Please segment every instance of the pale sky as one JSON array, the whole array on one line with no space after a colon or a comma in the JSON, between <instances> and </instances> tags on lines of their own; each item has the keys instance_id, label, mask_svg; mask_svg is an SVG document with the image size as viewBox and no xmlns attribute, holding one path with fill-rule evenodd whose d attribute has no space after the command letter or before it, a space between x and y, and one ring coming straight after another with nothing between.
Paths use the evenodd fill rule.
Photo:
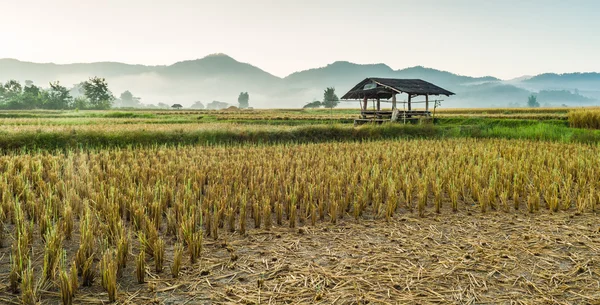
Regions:
<instances>
[{"instance_id":1,"label":"pale sky","mask_svg":"<svg viewBox=\"0 0 600 305\"><path fill-rule=\"evenodd\" d=\"M212 53L225 53L242 62L247 62L275 75L283 77L295 71L322 66L340 60L362 63L385 63L396 69L419 65L474 76L493 75L504 79L547 72L583 72L600 71L600 0L393 0L362 1L352 0L213 0L30 0L26 1L0 0L0 58L14 58L26 61L63 63L109 61L151 65L164 65L183 60L201 58Z\"/></svg>"}]
</instances>

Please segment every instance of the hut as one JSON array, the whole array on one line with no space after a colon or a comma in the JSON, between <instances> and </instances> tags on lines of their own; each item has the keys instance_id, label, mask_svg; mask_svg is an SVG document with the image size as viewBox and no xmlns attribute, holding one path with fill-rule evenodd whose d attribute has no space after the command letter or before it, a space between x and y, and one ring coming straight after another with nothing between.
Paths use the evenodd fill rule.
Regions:
<instances>
[{"instance_id":1,"label":"hut","mask_svg":"<svg viewBox=\"0 0 600 305\"><path fill-rule=\"evenodd\" d=\"M427 117L431 116L430 107L430 102L434 102L434 107L439 100L430 101L430 96L439 96L441 95L450 96L455 94L431 83L418 79L407 79L375 78L371 77L366 79L359 83L341 98L343 100L359 100L361 108L361 118L355 120L355 124L370 122L401 121L414 120L420 117ZM397 108L397 94L408 94L407 101L402 101L403 105L402 109ZM416 103L425 103L425 110L413 111L412 106ZM391 110L381 110L381 101L392 103ZM374 106L372 109L368 109L368 101L373 100ZM420 96L424 97L425 101L414 101L415 98Z\"/></svg>"}]
</instances>

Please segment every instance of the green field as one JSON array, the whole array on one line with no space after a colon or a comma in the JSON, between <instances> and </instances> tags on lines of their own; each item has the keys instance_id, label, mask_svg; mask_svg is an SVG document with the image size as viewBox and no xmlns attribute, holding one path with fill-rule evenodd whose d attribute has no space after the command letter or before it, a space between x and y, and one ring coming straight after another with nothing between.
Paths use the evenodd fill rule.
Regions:
<instances>
[{"instance_id":1,"label":"green field","mask_svg":"<svg viewBox=\"0 0 600 305\"><path fill-rule=\"evenodd\" d=\"M0 113L0 149L19 149L23 148L42 149L168 144L278 143L300 143L334 141L358 141L403 138L495 138L543 140L564 142L597 143L600 139L600 132L592 130L569 128L567 120L567 111L563 108L549 109L454 109L438 111L435 125L419 125L388 124L353 127L353 121L358 115L357 110L350 109L320 110L265 110L243 111L7 111Z\"/></svg>"}]
</instances>

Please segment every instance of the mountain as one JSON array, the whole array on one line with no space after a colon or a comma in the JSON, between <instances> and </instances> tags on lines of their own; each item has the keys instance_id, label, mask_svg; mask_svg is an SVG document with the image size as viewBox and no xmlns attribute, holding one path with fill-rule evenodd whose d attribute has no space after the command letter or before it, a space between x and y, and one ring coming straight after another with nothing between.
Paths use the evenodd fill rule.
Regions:
<instances>
[{"instance_id":1,"label":"mountain","mask_svg":"<svg viewBox=\"0 0 600 305\"><path fill-rule=\"evenodd\" d=\"M395 72L388 66L384 64L357 64L344 61L338 61L323 67L293 73L283 79L288 83L297 86L311 86L318 85L320 86L324 83L330 83L330 86L338 84L346 86L350 83L355 82L355 83L369 76L375 75L383 77L391 77Z\"/></svg>"},{"instance_id":2,"label":"mountain","mask_svg":"<svg viewBox=\"0 0 600 305\"><path fill-rule=\"evenodd\" d=\"M122 92L128 90L141 97L143 103L155 103L163 102L168 104L177 103L187 105L199 100L208 102L225 99L232 103L237 102L237 94L242 91L252 92L254 99L267 102L268 98L261 92L281 91L281 79L258 68L249 64L239 62L224 54L213 54L200 59L184 61L167 66L147 66L108 62L103 62L84 64L68 64L62 65L56 64L24 62L12 59L0 59L0 81L15 79L20 81L31 80L36 84L43 87L47 87L49 82L58 80L67 87L86 80L90 77L95 76L106 78L113 93L117 96ZM269 105L260 105L265 107Z\"/></svg>"},{"instance_id":3,"label":"mountain","mask_svg":"<svg viewBox=\"0 0 600 305\"><path fill-rule=\"evenodd\" d=\"M547 73L541 74L530 78L526 81L531 83L546 82L558 82L569 83L578 82L576 83L583 82L600 82L600 73L592 72L590 73L564 73L566 74Z\"/></svg>"},{"instance_id":4,"label":"mountain","mask_svg":"<svg viewBox=\"0 0 600 305\"><path fill-rule=\"evenodd\" d=\"M460 75L445 71L419 66L395 70L385 64L358 64L345 61L338 61L322 67L296 72L281 79L251 64L240 62L225 54L214 54L199 59L183 61L163 66L148 66L109 62L62 64L24 62L13 59L0 59L0 81L15 79L21 81L30 80L45 88L48 82L58 80L66 86L71 86L94 76L105 77L116 97L127 89L142 98L142 103L153 104L161 102L169 104L178 103L188 106L199 100L206 104L216 100L236 105L239 92L250 92L250 105L259 108L279 108L300 107L314 99L321 100L325 87L335 87L339 97L364 78L373 76L396 78L421 79L434 83L458 94L449 98L443 97L445 107L498 107L517 104L524 105L529 94L538 94L538 100L543 104L559 105L564 104L590 104L600 100L600 73L541 74L536 76L528 76L505 81L491 76L477 77ZM342 107L355 107L353 104L342 104Z\"/></svg>"},{"instance_id":5,"label":"mountain","mask_svg":"<svg viewBox=\"0 0 600 305\"><path fill-rule=\"evenodd\" d=\"M417 66L395 71L394 77L411 79L422 79L427 80L441 86L453 87L458 86L472 85L490 82L496 82L501 80L492 76L478 77L474 77L458 75L450 72L438 70L421 66Z\"/></svg>"},{"instance_id":6,"label":"mountain","mask_svg":"<svg viewBox=\"0 0 600 305\"><path fill-rule=\"evenodd\" d=\"M367 77L374 76L388 78L397 78L420 79L426 80L432 82L449 90L456 90L460 91L460 86L500 81L499 79L492 77L475 77L463 76L444 71L419 66L407 68L399 70L395 70L384 64L357 64L344 61L338 61L323 67L293 73L284 79L287 84L305 93L312 93L317 98L319 98L323 88L333 86L342 94L353 87L357 83Z\"/></svg>"},{"instance_id":7,"label":"mountain","mask_svg":"<svg viewBox=\"0 0 600 305\"><path fill-rule=\"evenodd\" d=\"M51 63L37 63L25 62L14 59L0 59L0 79L4 80L11 79L36 79L41 82L47 82L54 81L65 75L74 75L85 74L86 78L90 76L99 75L106 77L113 77L117 76L138 74L151 71L158 67L139 65L131 65L122 63L112 62L80 63L62 65Z\"/></svg>"},{"instance_id":8,"label":"mountain","mask_svg":"<svg viewBox=\"0 0 600 305\"><path fill-rule=\"evenodd\" d=\"M224 54L213 54L200 59L183 61L155 70L156 76L168 84L168 88L162 87L153 94L167 93L173 97L177 97L184 105L195 100L203 100L207 102L224 99L231 104L236 104L238 92L252 92L254 100L264 101L269 100L267 95L282 88L282 79L249 64L240 62ZM268 105L259 104L260 106L267 107ZM182 100L187 98L188 102Z\"/></svg>"}]
</instances>

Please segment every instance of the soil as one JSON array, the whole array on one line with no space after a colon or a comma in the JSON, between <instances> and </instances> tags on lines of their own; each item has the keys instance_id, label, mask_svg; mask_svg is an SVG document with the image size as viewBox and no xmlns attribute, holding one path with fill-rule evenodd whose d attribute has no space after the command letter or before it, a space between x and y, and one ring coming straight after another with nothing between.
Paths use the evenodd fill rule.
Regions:
<instances>
[{"instance_id":1,"label":"soil","mask_svg":"<svg viewBox=\"0 0 600 305\"><path fill-rule=\"evenodd\" d=\"M248 229L247 236L221 231L217 241L205 237L201 261L192 266L186 255L179 279L172 278L168 267L172 260L172 241L169 241L164 271L156 275L151 257L147 263L147 283L139 284L135 280L134 252L130 258L124 277L119 280L119 303L124 304L600 304L600 222L597 214L577 214L573 212L550 213L544 210L532 215L521 211L511 213L466 211L455 213L444 210L441 215L432 213L421 219L414 213L397 214L392 221L364 219L358 222L347 217L334 224L326 222L294 228ZM0 304L19 304L19 296L9 292L10 247L0 248ZM91 288L81 287L75 297L74 304L107 304L109 298L97 280ZM59 290L53 285L40 293L41 304L60 304ZM35 245L32 264L41 270L43 252L40 245Z\"/></svg>"}]
</instances>

